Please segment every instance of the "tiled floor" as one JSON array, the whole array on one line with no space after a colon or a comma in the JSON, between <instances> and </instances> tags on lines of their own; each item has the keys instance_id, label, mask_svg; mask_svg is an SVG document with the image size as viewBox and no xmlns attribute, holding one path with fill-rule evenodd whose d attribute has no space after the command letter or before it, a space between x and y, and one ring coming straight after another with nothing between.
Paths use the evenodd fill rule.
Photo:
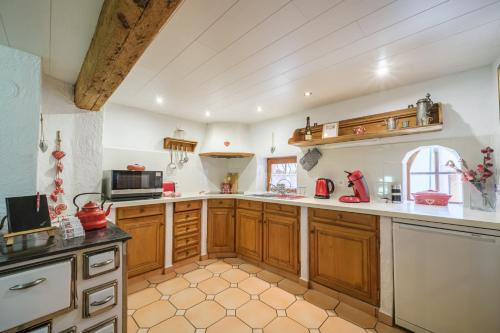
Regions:
<instances>
[{"instance_id":1,"label":"tiled floor","mask_svg":"<svg viewBox=\"0 0 500 333\"><path fill-rule=\"evenodd\" d=\"M224 260L207 260L181 267L174 273L152 277L129 285L128 311L127 325L129 333L178 333L190 332L223 333L271 333L275 332L296 333L306 332L363 333L396 333L404 331L378 323L376 319L335 299L315 291L307 289L276 274L266 271L235 258L228 258Z\"/></svg>"}]
</instances>

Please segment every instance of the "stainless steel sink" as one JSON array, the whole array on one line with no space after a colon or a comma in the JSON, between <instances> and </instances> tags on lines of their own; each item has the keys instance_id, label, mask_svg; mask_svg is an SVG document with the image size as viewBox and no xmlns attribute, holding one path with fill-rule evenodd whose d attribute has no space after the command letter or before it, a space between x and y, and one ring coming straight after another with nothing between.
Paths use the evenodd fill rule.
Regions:
<instances>
[{"instance_id":1,"label":"stainless steel sink","mask_svg":"<svg viewBox=\"0 0 500 333\"><path fill-rule=\"evenodd\" d=\"M290 194L283 195L275 193L257 193L255 194L250 194L249 196L259 197L270 198L274 198L278 199L289 200L305 198L305 196Z\"/></svg>"}]
</instances>

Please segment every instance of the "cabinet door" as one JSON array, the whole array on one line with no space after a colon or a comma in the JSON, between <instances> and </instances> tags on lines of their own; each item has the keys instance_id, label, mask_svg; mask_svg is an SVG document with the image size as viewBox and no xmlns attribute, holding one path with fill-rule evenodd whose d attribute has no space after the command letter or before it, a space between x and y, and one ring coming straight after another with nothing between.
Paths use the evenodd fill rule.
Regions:
<instances>
[{"instance_id":1,"label":"cabinet door","mask_svg":"<svg viewBox=\"0 0 500 333\"><path fill-rule=\"evenodd\" d=\"M236 236L236 247L237 253L255 260L262 261L262 213L257 211L252 211L244 209L237 209Z\"/></svg>"},{"instance_id":2,"label":"cabinet door","mask_svg":"<svg viewBox=\"0 0 500 333\"><path fill-rule=\"evenodd\" d=\"M156 269L164 267L164 218L163 215L152 216L118 220L118 225L133 238L127 242L127 254L128 276L133 276Z\"/></svg>"},{"instance_id":3,"label":"cabinet door","mask_svg":"<svg viewBox=\"0 0 500 333\"><path fill-rule=\"evenodd\" d=\"M298 272L298 222L297 218L279 214L271 213L265 213L264 220L263 234L264 238L264 262L275 267L294 273L294 274Z\"/></svg>"},{"instance_id":4,"label":"cabinet door","mask_svg":"<svg viewBox=\"0 0 500 333\"><path fill-rule=\"evenodd\" d=\"M343 227L311 221L310 226L310 270L311 280L374 305L379 305L379 268L377 236L376 232Z\"/></svg>"},{"instance_id":5,"label":"cabinet door","mask_svg":"<svg viewBox=\"0 0 500 333\"><path fill-rule=\"evenodd\" d=\"M234 208L208 208L208 252L211 253L230 252L234 252L234 235L235 231L234 226Z\"/></svg>"}]
</instances>

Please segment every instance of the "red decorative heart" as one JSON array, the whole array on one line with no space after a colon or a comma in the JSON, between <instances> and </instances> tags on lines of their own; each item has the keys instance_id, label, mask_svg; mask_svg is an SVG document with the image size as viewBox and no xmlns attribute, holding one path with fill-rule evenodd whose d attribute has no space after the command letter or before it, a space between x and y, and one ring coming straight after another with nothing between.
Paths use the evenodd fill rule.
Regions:
<instances>
[{"instance_id":1,"label":"red decorative heart","mask_svg":"<svg viewBox=\"0 0 500 333\"><path fill-rule=\"evenodd\" d=\"M57 170L60 172L62 172L64 168L64 166L60 161L57 165Z\"/></svg>"},{"instance_id":2,"label":"red decorative heart","mask_svg":"<svg viewBox=\"0 0 500 333\"><path fill-rule=\"evenodd\" d=\"M54 192L50 194L50 198L53 202L57 202L58 197L56 193L55 194Z\"/></svg>"},{"instance_id":3,"label":"red decorative heart","mask_svg":"<svg viewBox=\"0 0 500 333\"><path fill-rule=\"evenodd\" d=\"M224 144L227 148L231 143L230 142L226 140L225 142L224 140Z\"/></svg>"},{"instance_id":4,"label":"red decorative heart","mask_svg":"<svg viewBox=\"0 0 500 333\"><path fill-rule=\"evenodd\" d=\"M63 203L58 204L55 208L56 212L58 209L60 213L61 212L67 209L67 205Z\"/></svg>"},{"instance_id":5,"label":"red decorative heart","mask_svg":"<svg viewBox=\"0 0 500 333\"><path fill-rule=\"evenodd\" d=\"M56 151L52 152L53 157L58 160L62 159L65 155L65 152L61 151Z\"/></svg>"},{"instance_id":6,"label":"red decorative heart","mask_svg":"<svg viewBox=\"0 0 500 333\"><path fill-rule=\"evenodd\" d=\"M54 182L56 186L57 187L61 187L61 186L63 183L63 179L59 178L56 178L54 181Z\"/></svg>"}]
</instances>

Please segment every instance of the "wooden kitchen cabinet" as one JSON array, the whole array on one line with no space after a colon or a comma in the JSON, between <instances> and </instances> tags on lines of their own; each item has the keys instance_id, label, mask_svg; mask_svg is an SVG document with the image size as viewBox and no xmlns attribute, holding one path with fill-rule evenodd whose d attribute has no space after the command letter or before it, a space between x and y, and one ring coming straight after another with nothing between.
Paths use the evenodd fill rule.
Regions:
<instances>
[{"instance_id":1,"label":"wooden kitchen cabinet","mask_svg":"<svg viewBox=\"0 0 500 333\"><path fill-rule=\"evenodd\" d=\"M377 306L379 305L379 240L378 217L364 214L337 212L318 209L309 209L310 280Z\"/></svg>"},{"instance_id":2,"label":"wooden kitchen cabinet","mask_svg":"<svg viewBox=\"0 0 500 333\"><path fill-rule=\"evenodd\" d=\"M200 200L191 201L177 202L174 205L173 228L173 262L177 263L184 260L199 257L200 253L200 249L201 213L202 204Z\"/></svg>"},{"instance_id":3,"label":"wooden kitchen cabinet","mask_svg":"<svg viewBox=\"0 0 500 333\"><path fill-rule=\"evenodd\" d=\"M257 261L262 261L262 220L262 211L238 208L236 212L236 252L241 255Z\"/></svg>"},{"instance_id":4,"label":"wooden kitchen cabinet","mask_svg":"<svg viewBox=\"0 0 500 333\"><path fill-rule=\"evenodd\" d=\"M208 243L207 249L209 254L226 254L224 255L234 254L235 250L235 220L234 199L212 199L208 201L208 219L207 223Z\"/></svg>"},{"instance_id":5,"label":"wooden kitchen cabinet","mask_svg":"<svg viewBox=\"0 0 500 333\"><path fill-rule=\"evenodd\" d=\"M165 221L164 213L165 208L163 204L157 205L149 205L121 208L117 208L117 225L130 235L132 238L127 244L127 268L128 276L132 277L147 272L164 267Z\"/></svg>"},{"instance_id":6,"label":"wooden kitchen cabinet","mask_svg":"<svg viewBox=\"0 0 500 333\"><path fill-rule=\"evenodd\" d=\"M298 258L299 240L299 222L297 216L291 215L291 216L281 213L271 213L267 211L264 213L263 236L263 249L263 258L264 262L277 268L288 271L295 274L299 273L299 262Z\"/></svg>"}]
</instances>

